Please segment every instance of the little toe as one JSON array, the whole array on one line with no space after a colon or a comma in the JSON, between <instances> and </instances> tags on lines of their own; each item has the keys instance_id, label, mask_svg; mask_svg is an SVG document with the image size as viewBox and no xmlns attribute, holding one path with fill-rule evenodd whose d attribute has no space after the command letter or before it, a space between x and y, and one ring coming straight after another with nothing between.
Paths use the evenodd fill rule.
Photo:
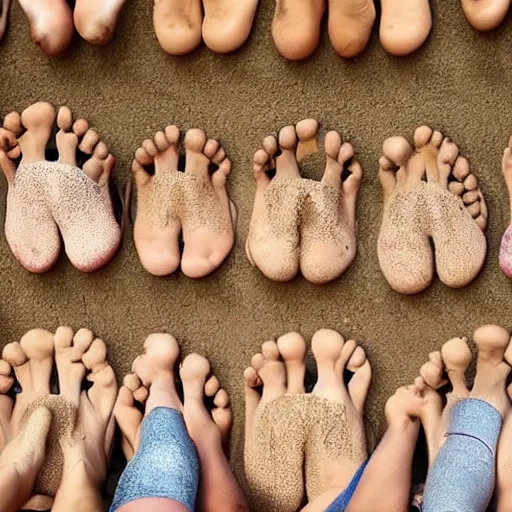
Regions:
<instances>
[{"instance_id":1,"label":"little toe","mask_svg":"<svg viewBox=\"0 0 512 512\"><path fill-rule=\"evenodd\" d=\"M364 407L370 386L372 377L372 371L371 366L367 358L365 350L360 346L358 346L347 363L347 369L354 374L349 381L348 386L348 391L353 403L358 411L362 414Z\"/></svg>"}]
</instances>

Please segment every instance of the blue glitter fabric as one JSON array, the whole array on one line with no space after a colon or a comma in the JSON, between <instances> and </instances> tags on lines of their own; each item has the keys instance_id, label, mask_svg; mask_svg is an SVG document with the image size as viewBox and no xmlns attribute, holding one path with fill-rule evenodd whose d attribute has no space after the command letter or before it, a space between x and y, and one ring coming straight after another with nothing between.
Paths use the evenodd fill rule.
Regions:
<instances>
[{"instance_id":1,"label":"blue glitter fabric","mask_svg":"<svg viewBox=\"0 0 512 512\"><path fill-rule=\"evenodd\" d=\"M195 446L188 434L181 413L175 409L164 407L157 407L143 421L140 446L132 460L127 465L119 481L110 512L114 512L127 503L144 498L168 498L179 502L186 506L189 511L194 511L199 481L200 471L199 462Z\"/></svg>"},{"instance_id":2,"label":"blue glitter fabric","mask_svg":"<svg viewBox=\"0 0 512 512\"><path fill-rule=\"evenodd\" d=\"M440 450L429 473L426 483L422 508L423 512L481 512L485 511L492 497L495 485L495 462L496 448L502 425L502 418L499 412L486 402L476 399L467 399L459 402L453 407L446 435L446 441Z\"/></svg>"},{"instance_id":3,"label":"blue glitter fabric","mask_svg":"<svg viewBox=\"0 0 512 512\"><path fill-rule=\"evenodd\" d=\"M367 460L361 465L354 475L352 479L347 487L336 499L328 508L325 512L345 512L346 509L355 492L364 472L365 469L369 461Z\"/></svg>"}]
</instances>

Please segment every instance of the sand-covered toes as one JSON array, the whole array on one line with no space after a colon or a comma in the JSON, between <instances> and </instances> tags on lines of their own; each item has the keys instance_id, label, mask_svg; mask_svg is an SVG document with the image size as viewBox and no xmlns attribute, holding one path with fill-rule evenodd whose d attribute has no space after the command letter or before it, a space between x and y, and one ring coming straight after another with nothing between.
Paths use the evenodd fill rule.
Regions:
<instances>
[{"instance_id":1,"label":"sand-covered toes","mask_svg":"<svg viewBox=\"0 0 512 512\"><path fill-rule=\"evenodd\" d=\"M391 137L384 142L379 174L384 196L384 211L378 245L379 262L384 275L393 289L401 293L411 294L420 292L429 286L434 276L434 261L438 276L445 285L455 288L460 288L470 283L479 273L485 259L487 247L484 233L487 223L487 207L476 178L471 172L468 160L459 155L458 147L439 132L424 126L416 130L414 138L415 148L403 137Z\"/></svg>"},{"instance_id":2,"label":"sand-covered toes","mask_svg":"<svg viewBox=\"0 0 512 512\"><path fill-rule=\"evenodd\" d=\"M66 107L61 107L57 113L51 104L40 102L29 107L20 115L14 112L5 117L3 128L16 136L18 146L7 151L0 149L0 164L8 181L7 208L5 227L7 240L15 256L28 271L39 273L49 270L56 263L60 250L60 233L64 242L65 251L74 266L83 272L92 272L104 266L112 259L120 244L121 230L115 218L109 187L109 179L116 161L97 133L82 119L73 123L71 111ZM53 131L55 120L59 130L56 135L56 144L59 156L58 161L47 161L45 152ZM12 159L21 154L21 160L18 167ZM85 156L85 163L76 161L80 153Z\"/></svg>"},{"instance_id":3,"label":"sand-covered toes","mask_svg":"<svg viewBox=\"0 0 512 512\"><path fill-rule=\"evenodd\" d=\"M136 153L131 167L137 188L137 211L134 229L135 245L142 264L152 275L163 276L176 272L181 260L181 268L184 274L192 278L204 277L218 268L230 253L234 243L236 215L236 210L227 193L227 179L231 170L231 163L224 150L216 140L208 138L202 130L190 129L184 137L185 169L179 169L180 133L176 126L168 126L165 130L157 132L153 139L146 139ZM183 254L180 255L180 235L184 244ZM211 174L210 166L215 169Z\"/></svg>"}]
</instances>

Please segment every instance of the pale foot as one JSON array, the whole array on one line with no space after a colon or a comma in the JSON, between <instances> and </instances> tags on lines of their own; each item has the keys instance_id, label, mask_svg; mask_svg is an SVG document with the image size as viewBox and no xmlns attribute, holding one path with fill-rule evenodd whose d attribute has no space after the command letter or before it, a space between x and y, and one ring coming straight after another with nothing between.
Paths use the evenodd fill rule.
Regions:
<instances>
[{"instance_id":1,"label":"pale foot","mask_svg":"<svg viewBox=\"0 0 512 512\"><path fill-rule=\"evenodd\" d=\"M140 436L143 418L149 415L154 408L161 407L167 407L183 412L183 407L176 390L175 385L174 368L179 356L179 347L174 337L167 334L150 334L144 344L145 353L137 357L132 364L132 373L125 376L123 386L119 391L114 411L114 415L122 433L122 446L125 457L129 460L133 457L140 444ZM135 405L137 401L145 406L143 415Z\"/></svg>"},{"instance_id":2,"label":"pale foot","mask_svg":"<svg viewBox=\"0 0 512 512\"><path fill-rule=\"evenodd\" d=\"M352 58L361 54L367 46L375 19L376 12L373 0L329 0L329 9L328 28L330 40L335 51L339 56L347 58Z\"/></svg>"},{"instance_id":3,"label":"pale foot","mask_svg":"<svg viewBox=\"0 0 512 512\"><path fill-rule=\"evenodd\" d=\"M512 220L511 223L505 232L502 238L499 256L499 261L500 267L507 277L512 278ZM511 136L507 147L504 151L502 163L502 170L507 188L510 203L511 217L512 218L512 136Z\"/></svg>"},{"instance_id":4,"label":"pale foot","mask_svg":"<svg viewBox=\"0 0 512 512\"><path fill-rule=\"evenodd\" d=\"M381 4L382 8L380 27L380 41L385 50L392 55L397 56L404 56L412 53L422 46L426 40L432 28L432 17L429 0L414 0L406 5L399 0L383 0Z\"/></svg>"},{"instance_id":5,"label":"pale foot","mask_svg":"<svg viewBox=\"0 0 512 512\"><path fill-rule=\"evenodd\" d=\"M462 6L468 22L477 30L483 32L492 30L496 28L502 23L506 16L510 6L510 0L462 0Z\"/></svg>"},{"instance_id":6,"label":"pale foot","mask_svg":"<svg viewBox=\"0 0 512 512\"><path fill-rule=\"evenodd\" d=\"M91 44L100 45L106 45L112 40L120 12L126 0L77 0L74 9L73 15L75 27L80 35Z\"/></svg>"},{"instance_id":7,"label":"pale foot","mask_svg":"<svg viewBox=\"0 0 512 512\"><path fill-rule=\"evenodd\" d=\"M184 399L183 414L187 430L197 449L201 468L201 479L198 496L198 510L204 512L213 512L218 510L235 511L249 511L248 506L244 496L229 466L227 455L229 440L233 419L232 411L229 404L229 397L226 391L222 389L218 380L215 376L210 376L210 362L205 358L197 354L191 354L185 358L180 368L180 375L183 386ZM205 396L213 400L214 408L209 412L204 403Z\"/></svg>"},{"instance_id":8,"label":"pale foot","mask_svg":"<svg viewBox=\"0 0 512 512\"><path fill-rule=\"evenodd\" d=\"M163 50L172 55L183 55L191 52L198 47L201 43L202 8L200 0L192 0L185 3L178 0L154 0L153 24L156 36Z\"/></svg>"},{"instance_id":9,"label":"pale foot","mask_svg":"<svg viewBox=\"0 0 512 512\"><path fill-rule=\"evenodd\" d=\"M304 497L304 479L303 474L304 450L307 434L302 403L296 403L295 398L304 394L306 343L299 333L289 333L279 338L277 342L269 341L263 343L261 352L252 357L251 366L244 371L246 417L244 458L246 477L255 498L269 512L296 512ZM264 386L261 395L256 388L260 386Z\"/></svg>"},{"instance_id":10,"label":"pale foot","mask_svg":"<svg viewBox=\"0 0 512 512\"><path fill-rule=\"evenodd\" d=\"M58 371L61 403L72 405L77 412L75 423L62 419L62 425L58 428L60 435L59 444L62 454L54 463L47 458L48 470L47 477L59 484L52 510L57 512L73 510L80 511L101 511L101 488L106 478L108 462L111 454L115 425L113 412L117 391L117 384L114 372L107 360L107 347L101 339L95 338L92 332L84 328L75 333L68 327L59 327L55 334L55 358ZM83 377L93 385L87 390L81 391ZM59 461L62 469L62 478L58 478L58 465ZM63 405L57 405L58 412Z\"/></svg>"},{"instance_id":11,"label":"pale foot","mask_svg":"<svg viewBox=\"0 0 512 512\"><path fill-rule=\"evenodd\" d=\"M115 219L109 191L109 177L115 164L115 158L108 153L108 148L95 131L88 128L87 121L80 119L73 124L71 112L67 107L62 107L57 116L53 107L47 103L36 103L24 111L20 117L17 113L9 114L4 121L4 128L17 135L18 147L6 152L0 150L0 163L9 183L6 223L6 237L15 256L26 269L33 272L44 272L53 266L58 258L60 247L59 229L63 237L66 253L75 267L85 272L90 272L99 269L111 260L120 244L121 232ZM57 162L47 161L45 156L46 146L50 137L55 118L60 129L56 137L59 158ZM82 169L77 166L77 149L89 156ZM8 155L21 152L21 161L17 169Z\"/></svg>"},{"instance_id":12,"label":"pale foot","mask_svg":"<svg viewBox=\"0 0 512 512\"><path fill-rule=\"evenodd\" d=\"M202 36L205 43L210 50L222 54L234 52L242 46L248 38L251 31L259 0L245 0L242 2L233 2L229 0L203 0L203 4L205 15L202 27Z\"/></svg>"},{"instance_id":13,"label":"pale foot","mask_svg":"<svg viewBox=\"0 0 512 512\"><path fill-rule=\"evenodd\" d=\"M354 260L357 248L356 231L356 203L362 177L362 170L360 164L354 157L354 149L348 142L344 144L338 132L330 131L325 138L326 168L321 182L312 185L304 203L301 217L300 234L301 241L300 250L300 268L303 275L308 281L317 284L327 283L341 276ZM345 167L351 174L342 182L342 174Z\"/></svg>"},{"instance_id":14,"label":"pale foot","mask_svg":"<svg viewBox=\"0 0 512 512\"><path fill-rule=\"evenodd\" d=\"M326 328L316 332L312 340L312 349L317 365L318 379L311 395L327 400L312 403L312 407L318 408L311 414L315 420L309 433L306 448L306 487L309 502L331 489L345 489L357 470L367 457L367 451L363 416L364 408L371 381L372 371L364 349L352 340L347 341L336 332ZM343 375L346 369L353 374L346 386Z\"/></svg>"},{"instance_id":15,"label":"pale foot","mask_svg":"<svg viewBox=\"0 0 512 512\"><path fill-rule=\"evenodd\" d=\"M319 44L321 23L325 8L325 0L276 0L276 5L272 29L272 36L276 47L279 53L287 59L295 61L305 59L314 53Z\"/></svg>"},{"instance_id":16,"label":"pale foot","mask_svg":"<svg viewBox=\"0 0 512 512\"><path fill-rule=\"evenodd\" d=\"M1 4L0 5L0 41L1 41L5 33L7 26L9 16L10 6L11 0L2 0Z\"/></svg>"},{"instance_id":17,"label":"pale foot","mask_svg":"<svg viewBox=\"0 0 512 512\"><path fill-rule=\"evenodd\" d=\"M486 240L483 232L487 223L487 208L475 176L471 174L468 161L463 157L458 156L458 148L439 132L422 126L415 131L415 151L403 137L395 137L385 140L383 149L384 155L380 160L379 175L384 195L384 212L378 246L379 262L382 270L391 287L401 293L411 294L420 292L430 285L434 272L434 260L429 240L434 240L436 267L440 280L448 286L456 288L469 284L481 270L486 254Z\"/></svg>"},{"instance_id":18,"label":"pale foot","mask_svg":"<svg viewBox=\"0 0 512 512\"><path fill-rule=\"evenodd\" d=\"M469 397L470 392L467 386L465 373L472 359L472 355L465 338L453 338L444 343L440 351L432 352L429 356L429 361L422 366L420 370L421 377L415 383L422 393L425 405L420 416L424 429L427 443L429 464L430 467L435 459L439 450L444 443L451 410L456 403ZM449 383L452 389L446 395L446 402L443 408L443 400L437 390Z\"/></svg>"},{"instance_id":19,"label":"pale foot","mask_svg":"<svg viewBox=\"0 0 512 512\"><path fill-rule=\"evenodd\" d=\"M256 192L250 227L246 245L246 253L252 265L258 267L266 277L274 281L283 282L293 279L298 273L300 261L300 234L301 212L308 190L308 182L322 188L317 182L302 179L299 167L299 161L310 152L316 152L318 124L314 119L306 119L293 126L288 126L280 130L278 140L273 136L267 136L263 141L262 148L254 154L253 168L256 185ZM272 180L266 173L275 169L275 176Z\"/></svg>"},{"instance_id":20,"label":"pale foot","mask_svg":"<svg viewBox=\"0 0 512 512\"><path fill-rule=\"evenodd\" d=\"M25 12L29 21L32 40L49 56L59 56L68 48L71 43L74 32L74 26L72 12L66 0L39 0L35 2L32 0L19 0L20 5Z\"/></svg>"},{"instance_id":21,"label":"pale foot","mask_svg":"<svg viewBox=\"0 0 512 512\"><path fill-rule=\"evenodd\" d=\"M179 152L179 128L170 125L164 132L157 132L153 140L147 139L137 151L132 166L138 193L138 208L134 231L135 244L142 264L153 275L161 276L173 273L180 264L179 241L180 232L183 228L184 251L181 261L181 268L185 275L192 278L204 277L218 268L228 255L234 244L235 207L229 200L226 189L227 179L232 165L217 141L207 138L202 130L194 129L187 132L184 143L186 154L185 173L178 170ZM212 164L217 168L210 177L208 166ZM148 173L147 168L154 164L154 176Z\"/></svg>"}]
</instances>

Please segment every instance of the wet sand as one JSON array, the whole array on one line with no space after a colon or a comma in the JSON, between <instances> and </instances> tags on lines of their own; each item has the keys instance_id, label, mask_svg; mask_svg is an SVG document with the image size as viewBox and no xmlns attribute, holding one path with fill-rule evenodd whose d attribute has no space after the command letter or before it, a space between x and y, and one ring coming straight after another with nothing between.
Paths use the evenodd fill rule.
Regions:
<instances>
[{"instance_id":1,"label":"wet sand","mask_svg":"<svg viewBox=\"0 0 512 512\"><path fill-rule=\"evenodd\" d=\"M53 271L40 276L28 274L14 259L0 230L0 345L17 340L29 329L39 327L55 330L58 325L87 326L108 343L112 363L120 379L129 368L148 332L170 331L180 342L183 356L195 349L210 358L214 371L231 394L236 418L232 449L235 470L241 478L243 435L243 371L263 340L297 329L309 340L316 329L327 326L362 341L374 368L374 380L368 406L368 417L377 427L382 422L384 401L399 386L411 382L429 353L452 336L469 336L480 323L496 323L512 330L512 283L498 269L499 240L509 221L508 199L500 168L501 156L512 129L512 103L509 90L512 79L512 16L496 32L482 36L469 27L459 4L434 1L434 29L428 42L416 55L403 59L390 58L381 47L375 29L368 50L356 61L344 61L335 55L325 33L319 52L302 64L288 63L275 52L270 35L273 0L263 0L256 19L256 28L245 47L233 56L217 57L203 46L187 58L168 57L159 47L152 27L152 4L129 2L122 15L117 37L108 48L93 48L77 38L65 59L49 59L30 42L26 20L17 3L13 5L10 29L0 47L0 116L41 99L68 105L76 116L84 117L98 129L119 161L114 180L119 189L128 177L132 156L142 140L172 122L185 129L198 126L220 140L234 164L228 187L239 213L236 249L217 273L195 283L182 275L155 279L140 266L128 227L120 252L107 268L93 275L80 274L63 256ZM358 210L358 256L343 278L319 288L299 278L288 284L274 284L250 266L244 251L255 188L252 176L252 154L266 134L307 117L316 117L325 127L339 130L355 147L364 170ZM382 206L377 163L384 138L401 133L411 138L414 128L423 123L431 124L453 139L469 159L490 207L489 254L482 273L468 288L451 291L437 280L427 291L413 298L393 293L379 270L376 249ZM6 182L0 179L0 224L4 223ZM323 167L305 174L319 180Z\"/></svg>"}]
</instances>

